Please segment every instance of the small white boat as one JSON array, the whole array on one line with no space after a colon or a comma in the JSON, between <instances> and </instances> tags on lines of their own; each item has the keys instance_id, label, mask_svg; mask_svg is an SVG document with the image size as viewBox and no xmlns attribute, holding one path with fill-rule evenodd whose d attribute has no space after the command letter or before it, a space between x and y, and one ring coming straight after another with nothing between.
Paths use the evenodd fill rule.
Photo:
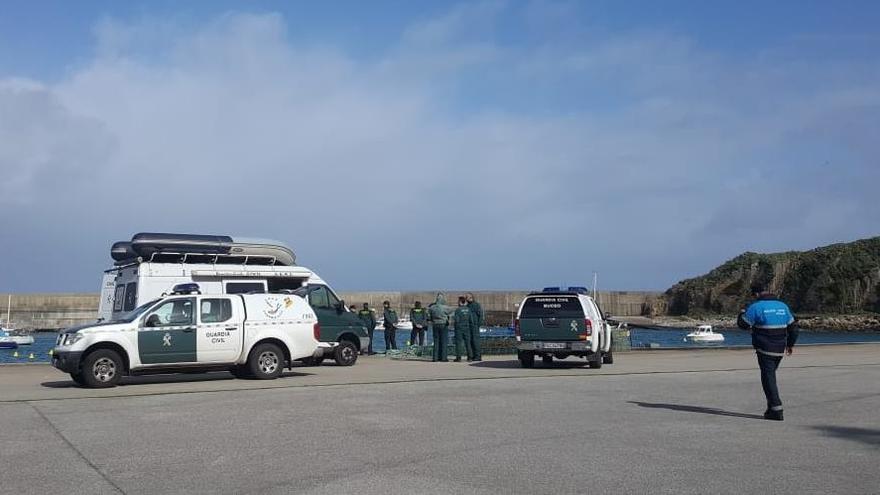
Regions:
<instances>
[{"instance_id":1,"label":"small white boat","mask_svg":"<svg viewBox=\"0 0 880 495\"><path fill-rule=\"evenodd\" d=\"M410 321L408 317L401 317L398 322L395 326L397 330L411 331L413 328L412 322ZM384 319L378 319L376 325L375 330L384 330Z\"/></svg>"},{"instance_id":2,"label":"small white boat","mask_svg":"<svg viewBox=\"0 0 880 495\"><path fill-rule=\"evenodd\" d=\"M30 335L26 335L15 333L9 333L15 331L10 329L0 328L0 344L9 343L14 343L18 345L30 345L34 343L34 338Z\"/></svg>"},{"instance_id":3,"label":"small white boat","mask_svg":"<svg viewBox=\"0 0 880 495\"><path fill-rule=\"evenodd\" d=\"M693 342L723 342L724 338L723 334L715 333L711 325L699 325L695 330L686 335L686 340Z\"/></svg>"}]
</instances>

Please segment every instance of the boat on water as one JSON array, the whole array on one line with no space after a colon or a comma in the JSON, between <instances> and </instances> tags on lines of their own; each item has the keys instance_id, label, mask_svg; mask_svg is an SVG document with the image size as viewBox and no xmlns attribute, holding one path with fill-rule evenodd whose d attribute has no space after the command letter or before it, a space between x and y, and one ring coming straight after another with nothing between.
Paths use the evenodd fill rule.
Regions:
<instances>
[{"instance_id":1,"label":"boat on water","mask_svg":"<svg viewBox=\"0 0 880 495\"><path fill-rule=\"evenodd\" d=\"M694 330L686 335L686 340L692 342L698 342L702 343L709 342L724 342L724 335L720 333L715 333L711 325L700 325Z\"/></svg>"},{"instance_id":2,"label":"boat on water","mask_svg":"<svg viewBox=\"0 0 880 495\"><path fill-rule=\"evenodd\" d=\"M395 326L397 330L405 330L410 331L413 329L413 325L408 317L401 317L398 322ZM380 318L377 322L375 330L384 330L384 319Z\"/></svg>"},{"instance_id":3,"label":"boat on water","mask_svg":"<svg viewBox=\"0 0 880 495\"><path fill-rule=\"evenodd\" d=\"M9 329L0 328L0 348L16 348L20 345L30 345L34 343L34 336L17 333L13 330ZM14 343L14 347L10 346L8 347L3 344Z\"/></svg>"}]
</instances>

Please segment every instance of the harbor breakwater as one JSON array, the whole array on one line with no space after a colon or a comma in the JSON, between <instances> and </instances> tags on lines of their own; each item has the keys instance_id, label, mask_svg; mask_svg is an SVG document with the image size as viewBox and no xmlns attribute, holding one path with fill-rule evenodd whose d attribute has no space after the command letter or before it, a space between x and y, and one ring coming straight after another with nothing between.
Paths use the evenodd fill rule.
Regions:
<instances>
[{"instance_id":1,"label":"harbor breakwater","mask_svg":"<svg viewBox=\"0 0 880 495\"><path fill-rule=\"evenodd\" d=\"M10 304L7 309L8 294L0 294L0 319L6 324L8 308L10 315L10 327L31 330L53 330L91 322L96 318L100 295L96 293L47 293L43 294L12 294ZM605 291L598 294L599 303L605 313L616 316L652 316L662 293L643 291ZM405 314L415 301L420 301L425 306L434 301L437 291L342 291L338 294L349 305L353 304L359 307L365 302L380 310L383 301L388 300L400 314ZM530 291L471 291L482 305L487 315L487 323L495 325L508 325L524 296ZM464 294L468 290L443 290L451 305L458 295Z\"/></svg>"}]
</instances>

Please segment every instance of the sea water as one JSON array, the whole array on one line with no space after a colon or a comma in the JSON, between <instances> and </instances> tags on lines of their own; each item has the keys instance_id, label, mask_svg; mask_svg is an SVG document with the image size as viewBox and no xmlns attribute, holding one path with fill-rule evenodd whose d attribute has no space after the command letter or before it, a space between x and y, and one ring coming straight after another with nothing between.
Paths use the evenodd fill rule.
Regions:
<instances>
[{"instance_id":1,"label":"sea water","mask_svg":"<svg viewBox=\"0 0 880 495\"><path fill-rule=\"evenodd\" d=\"M689 343L684 337L693 329L653 329L631 328L630 335L632 348L701 348L724 347L751 347L751 333L737 329L716 329L715 332L723 334L726 340L722 343ZM7 349L0 349L0 363L49 362L50 358L49 352L55 345L57 333L33 333L35 341L32 345L20 345L17 350ZM806 331L802 330L797 344L880 343L880 332L838 332ZM493 327L481 333L481 337L513 337L513 331L505 327ZM384 331L374 331L374 352L385 352ZM395 337L399 348L405 348L410 337L410 330L398 330ZM433 341L429 330L426 334L429 346ZM454 343L453 332L450 332L449 343Z\"/></svg>"}]
</instances>

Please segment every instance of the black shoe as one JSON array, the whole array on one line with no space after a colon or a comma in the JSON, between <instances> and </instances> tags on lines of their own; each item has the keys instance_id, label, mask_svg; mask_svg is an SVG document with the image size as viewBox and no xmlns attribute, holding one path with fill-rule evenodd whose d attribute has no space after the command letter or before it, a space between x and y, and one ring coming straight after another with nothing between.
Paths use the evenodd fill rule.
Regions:
<instances>
[{"instance_id":1,"label":"black shoe","mask_svg":"<svg viewBox=\"0 0 880 495\"><path fill-rule=\"evenodd\" d=\"M467 358L467 360L466 358L467 362L471 362L474 360L471 358Z\"/></svg>"},{"instance_id":2,"label":"black shoe","mask_svg":"<svg viewBox=\"0 0 880 495\"><path fill-rule=\"evenodd\" d=\"M776 421L784 421L783 411L779 411L767 410L764 414L764 419Z\"/></svg>"},{"instance_id":3,"label":"black shoe","mask_svg":"<svg viewBox=\"0 0 880 495\"><path fill-rule=\"evenodd\" d=\"M474 362L478 362L482 361L482 358L474 358L473 360Z\"/></svg>"},{"instance_id":4,"label":"black shoe","mask_svg":"<svg viewBox=\"0 0 880 495\"><path fill-rule=\"evenodd\" d=\"M461 358L459 357L460 358L456 358L452 361L457 362L461 362Z\"/></svg>"}]
</instances>

